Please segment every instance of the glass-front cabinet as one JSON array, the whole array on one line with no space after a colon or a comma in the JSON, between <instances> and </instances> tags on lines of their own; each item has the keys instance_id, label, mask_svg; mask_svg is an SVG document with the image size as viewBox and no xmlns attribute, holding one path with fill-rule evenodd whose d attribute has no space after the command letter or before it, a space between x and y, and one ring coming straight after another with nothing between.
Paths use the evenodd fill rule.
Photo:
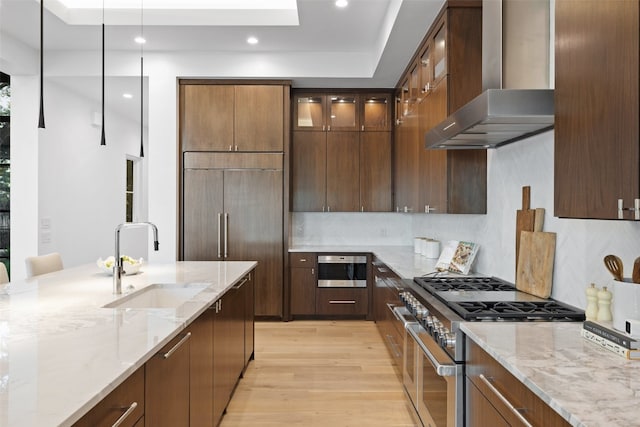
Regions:
<instances>
[{"instance_id":1,"label":"glass-front cabinet","mask_svg":"<svg viewBox=\"0 0 640 427\"><path fill-rule=\"evenodd\" d=\"M446 47L446 20L445 20L435 34L433 41L433 80L436 84L443 76L447 74Z\"/></svg>"},{"instance_id":2,"label":"glass-front cabinet","mask_svg":"<svg viewBox=\"0 0 640 427\"><path fill-rule=\"evenodd\" d=\"M391 95L387 93L382 93L380 94L369 94L361 95L362 105L360 122L361 124L360 131L389 131L391 122L390 111Z\"/></svg>"},{"instance_id":3,"label":"glass-front cabinet","mask_svg":"<svg viewBox=\"0 0 640 427\"><path fill-rule=\"evenodd\" d=\"M294 130L323 131L355 131L359 130L359 96L356 94L338 94L334 95L314 94L299 94L294 96Z\"/></svg>"}]
</instances>

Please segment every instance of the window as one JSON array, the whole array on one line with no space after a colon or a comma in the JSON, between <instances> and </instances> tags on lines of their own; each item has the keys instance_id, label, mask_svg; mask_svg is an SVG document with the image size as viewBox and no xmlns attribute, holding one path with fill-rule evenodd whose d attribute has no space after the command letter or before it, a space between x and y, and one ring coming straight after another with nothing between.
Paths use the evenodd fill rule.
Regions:
<instances>
[{"instance_id":1,"label":"window","mask_svg":"<svg viewBox=\"0 0 640 427\"><path fill-rule=\"evenodd\" d=\"M0 262L4 262L9 272L10 236L10 104L10 76L0 72Z\"/></svg>"},{"instance_id":2,"label":"window","mask_svg":"<svg viewBox=\"0 0 640 427\"><path fill-rule=\"evenodd\" d=\"M136 161L132 159L127 159L126 164L126 222L133 222L135 218L134 214L136 206L134 194L136 187L136 180L135 175L136 169Z\"/></svg>"}]
</instances>

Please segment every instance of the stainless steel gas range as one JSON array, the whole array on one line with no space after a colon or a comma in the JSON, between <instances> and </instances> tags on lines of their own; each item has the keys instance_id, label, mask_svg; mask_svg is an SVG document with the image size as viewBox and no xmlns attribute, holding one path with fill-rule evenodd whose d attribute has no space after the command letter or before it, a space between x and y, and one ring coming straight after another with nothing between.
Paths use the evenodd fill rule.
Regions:
<instances>
[{"instance_id":1,"label":"stainless steel gas range","mask_svg":"<svg viewBox=\"0 0 640 427\"><path fill-rule=\"evenodd\" d=\"M397 319L403 323L405 330L403 360L403 382L407 393L424 426L435 427L463 427L465 423L464 406L464 363L465 359L464 336L459 326L462 321L581 321L585 319L583 311L552 299L543 299L517 290L514 285L494 277L459 277L427 276L405 281L405 290L399 295L404 305L393 309Z\"/></svg>"}]
</instances>

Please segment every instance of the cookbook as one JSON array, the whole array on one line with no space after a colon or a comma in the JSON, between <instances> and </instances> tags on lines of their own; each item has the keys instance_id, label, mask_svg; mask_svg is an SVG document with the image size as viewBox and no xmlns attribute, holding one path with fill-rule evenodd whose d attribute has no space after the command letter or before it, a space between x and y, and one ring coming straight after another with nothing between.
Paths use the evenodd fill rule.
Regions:
<instances>
[{"instance_id":1,"label":"cookbook","mask_svg":"<svg viewBox=\"0 0 640 427\"><path fill-rule=\"evenodd\" d=\"M457 241L453 240L445 243L440 256L436 264L436 270L442 272L447 271L465 275L469 274L472 265L479 249L479 245L477 243L464 241Z\"/></svg>"}]
</instances>

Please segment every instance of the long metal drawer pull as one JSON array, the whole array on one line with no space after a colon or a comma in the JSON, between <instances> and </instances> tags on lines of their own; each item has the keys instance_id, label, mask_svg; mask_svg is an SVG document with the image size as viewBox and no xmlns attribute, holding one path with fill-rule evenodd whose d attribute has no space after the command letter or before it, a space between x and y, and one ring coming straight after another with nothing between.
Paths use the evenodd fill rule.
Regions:
<instances>
[{"instance_id":1,"label":"long metal drawer pull","mask_svg":"<svg viewBox=\"0 0 640 427\"><path fill-rule=\"evenodd\" d=\"M407 324L405 327L406 329L421 349L424 354L429 360L435 369L435 372L440 376L444 377L451 376L455 376L457 373L457 368L456 364L444 364L439 362L418 336L416 332L412 327L421 327L416 323L412 324Z\"/></svg>"},{"instance_id":2,"label":"long metal drawer pull","mask_svg":"<svg viewBox=\"0 0 640 427\"><path fill-rule=\"evenodd\" d=\"M218 221L217 224L217 233L218 251L218 258L221 258L222 253L221 252L221 213L218 213L217 216Z\"/></svg>"},{"instance_id":3,"label":"long metal drawer pull","mask_svg":"<svg viewBox=\"0 0 640 427\"><path fill-rule=\"evenodd\" d=\"M229 214L225 212L224 221L224 258L226 259L228 256L228 222Z\"/></svg>"},{"instance_id":4,"label":"long metal drawer pull","mask_svg":"<svg viewBox=\"0 0 640 427\"><path fill-rule=\"evenodd\" d=\"M138 406L137 402L133 402L126 410L116 421L112 426L113 427L119 427L126 419L137 407Z\"/></svg>"},{"instance_id":5,"label":"long metal drawer pull","mask_svg":"<svg viewBox=\"0 0 640 427\"><path fill-rule=\"evenodd\" d=\"M507 407L523 424L529 427L532 427L532 424L528 422L520 412L519 410L514 407L511 403L491 382L484 374L480 374L479 377L489 388Z\"/></svg>"},{"instance_id":6,"label":"long metal drawer pull","mask_svg":"<svg viewBox=\"0 0 640 427\"><path fill-rule=\"evenodd\" d=\"M234 286L233 285L233 289L239 289L248 281L250 277L249 276L245 276L242 281L238 284Z\"/></svg>"},{"instance_id":7,"label":"long metal drawer pull","mask_svg":"<svg viewBox=\"0 0 640 427\"><path fill-rule=\"evenodd\" d=\"M395 357L399 358L403 355L398 351L398 346L395 342L393 336L392 336L388 334L386 336L387 340L389 343L395 356Z\"/></svg>"},{"instance_id":8,"label":"long metal drawer pull","mask_svg":"<svg viewBox=\"0 0 640 427\"><path fill-rule=\"evenodd\" d=\"M332 304L354 304L357 302L354 300L330 300L329 303Z\"/></svg>"},{"instance_id":9,"label":"long metal drawer pull","mask_svg":"<svg viewBox=\"0 0 640 427\"><path fill-rule=\"evenodd\" d=\"M190 338L192 332L188 332L180 341L167 352L162 355L163 359L168 359L180 346Z\"/></svg>"}]
</instances>

